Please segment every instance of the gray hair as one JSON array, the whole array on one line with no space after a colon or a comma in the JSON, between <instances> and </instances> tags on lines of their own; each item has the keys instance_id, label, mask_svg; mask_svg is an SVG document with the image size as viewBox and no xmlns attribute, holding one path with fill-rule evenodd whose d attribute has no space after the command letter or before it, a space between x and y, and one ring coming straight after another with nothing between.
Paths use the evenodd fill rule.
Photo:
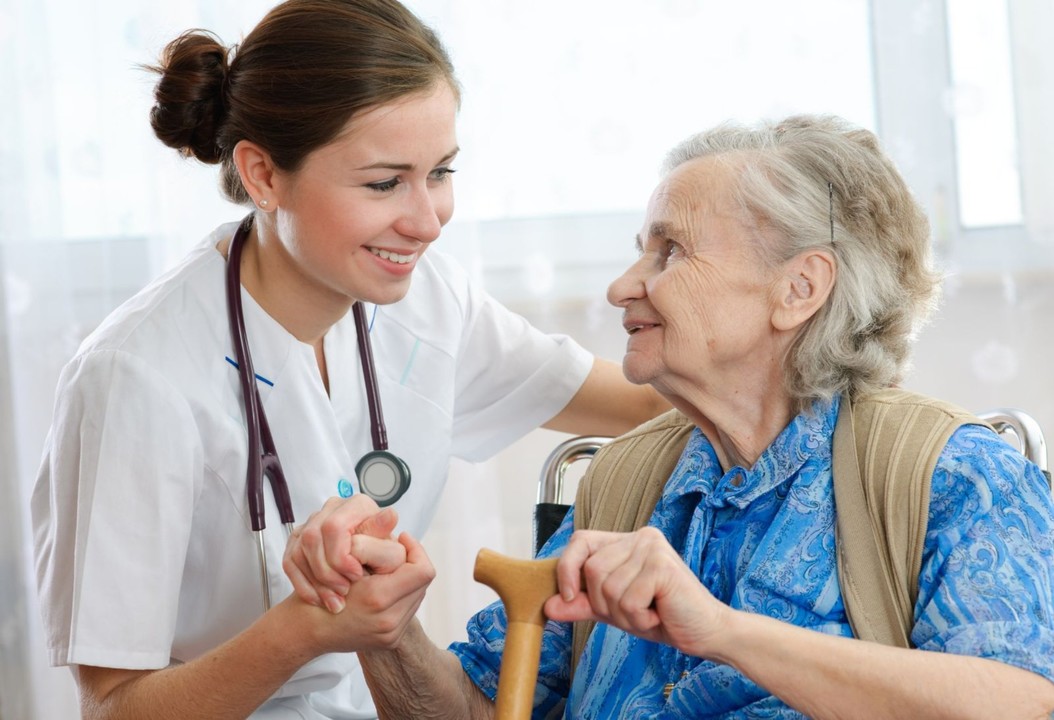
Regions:
<instances>
[{"instance_id":1,"label":"gray hair","mask_svg":"<svg viewBox=\"0 0 1054 720\"><path fill-rule=\"evenodd\" d=\"M833 253L837 267L836 283L824 307L807 324L792 344L785 373L787 389L802 409L814 399L828 399L843 392L855 398L899 383L908 369L911 345L916 333L937 306L941 278L932 265L928 219L890 159L882 152L875 134L831 116L798 116L749 128L728 123L686 139L669 153L663 165L664 175L693 158L710 157L728 165L734 178L729 197L764 231L756 234L760 260L773 268L809 249L822 249Z\"/></svg>"}]
</instances>

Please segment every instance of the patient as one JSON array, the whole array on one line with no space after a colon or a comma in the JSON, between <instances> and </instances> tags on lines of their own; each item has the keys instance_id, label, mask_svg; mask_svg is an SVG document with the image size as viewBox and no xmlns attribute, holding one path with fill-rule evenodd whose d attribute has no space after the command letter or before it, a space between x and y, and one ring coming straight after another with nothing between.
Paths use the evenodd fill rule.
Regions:
<instances>
[{"instance_id":1,"label":"patient","mask_svg":"<svg viewBox=\"0 0 1054 720\"><path fill-rule=\"evenodd\" d=\"M597 513L587 492L540 554L558 556L559 595L549 598L534 716L571 718L802 717L990 718L1047 717L1054 707L1054 511L1049 488L1040 470L983 425L967 423L954 429L935 462L915 607L908 615L911 650L854 639L838 562L832 469L834 432L841 408L864 406L903 379L913 334L935 306L939 280L931 266L926 217L872 134L832 118L798 117L752 129L724 126L688 139L670 153L637 241L640 257L608 290L629 335L623 369L630 381L653 386L684 415L663 418L613 443L603 454L682 422L685 441L675 447L646 527L630 533L575 529ZM390 648L359 654L382 718L491 717L507 621L499 602L470 619L467 640L444 651L430 642L417 622L392 635ZM349 542L335 527L353 527L368 508L351 504L309 522L287 554L299 594L308 598ZM573 642L572 621L596 621L580 653ZM625 480L621 470L588 480L601 486ZM895 404L926 402L905 393L888 401ZM403 589L409 595L425 592L419 585Z\"/></svg>"}]
</instances>

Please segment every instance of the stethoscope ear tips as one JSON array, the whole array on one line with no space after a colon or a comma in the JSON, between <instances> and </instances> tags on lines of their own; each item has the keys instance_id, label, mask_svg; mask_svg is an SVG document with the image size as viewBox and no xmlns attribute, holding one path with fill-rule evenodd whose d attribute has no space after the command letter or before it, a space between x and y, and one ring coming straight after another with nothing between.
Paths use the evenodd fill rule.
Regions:
<instances>
[{"instance_id":1,"label":"stethoscope ear tips","mask_svg":"<svg viewBox=\"0 0 1054 720\"><path fill-rule=\"evenodd\" d=\"M408 466L402 459L387 451L375 450L364 455L357 464L355 470L361 492L370 497L382 508L395 503L406 492L410 484L410 472Z\"/></svg>"}]
</instances>

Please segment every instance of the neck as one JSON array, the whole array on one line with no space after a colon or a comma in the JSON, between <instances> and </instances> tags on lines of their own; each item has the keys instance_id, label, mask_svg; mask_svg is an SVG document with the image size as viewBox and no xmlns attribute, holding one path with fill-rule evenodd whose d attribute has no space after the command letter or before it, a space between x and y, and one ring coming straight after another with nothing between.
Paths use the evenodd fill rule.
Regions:
<instances>
[{"instance_id":1,"label":"neck","mask_svg":"<svg viewBox=\"0 0 1054 720\"><path fill-rule=\"evenodd\" d=\"M691 419L709 439L715 450L724 471L738 465L749 469L796 415L795 405L785 390L781 376L767 382L745 383L737 388L722 387L720 392L700 391L681 394L664 394L671 403Z\"/></svg>"},{"instance_id":2,"label":"neck","mask_svg":"<svg viewBox=\"0 0 1054 720\"><path fill-rule=\"evenodd\" d=\"M262 223L256 222L243 248L241 260L241 284L262 309L299 341L314 346L318 354L322 353L322 340L330 328L345 315L353 303L353 299L320 286L305 275L289 255L284 245Z\"/></svg>"}]
</instances>

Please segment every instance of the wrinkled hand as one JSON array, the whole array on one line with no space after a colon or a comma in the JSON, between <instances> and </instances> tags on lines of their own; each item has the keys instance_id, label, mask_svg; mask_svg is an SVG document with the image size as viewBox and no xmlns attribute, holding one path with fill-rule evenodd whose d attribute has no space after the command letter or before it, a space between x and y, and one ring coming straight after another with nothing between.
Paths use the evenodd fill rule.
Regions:
<instances>
[{"instance_id":1,"label":"wrinkled hand","mask_svg":"<svg viewBox=\"0 0 1054 720\"><path fill-rule=\"evenodd\" d=\"M342 612L353 584L370 575L392 573L407 561L407 545L391 536L398 520L397 513L391 508L380 509L372 499L357 493L349 498L331 498L302 525L295 528L288 541L283 560L283 568L293 585L296 595L303 601L316 606L324 606L334 613Z\"/></svg>"},{"instance_id":2,"label":"wrinkled hand","mask_svg":"<svg viewBox=\"0 0 1054 720\"><path fill-rule=\"evenodd\" d=\"M595 620L618 627L641 638L669 645L695 655L710 645L710 639L722 626L722 620L731 610L712 596L656 528L646 527L632 533L617 533L597 531L578 531L574 533L557 566L558 595L549 599L544 606L545 614L551 619L561 621Z\"/></svg>"}]
</instances>

